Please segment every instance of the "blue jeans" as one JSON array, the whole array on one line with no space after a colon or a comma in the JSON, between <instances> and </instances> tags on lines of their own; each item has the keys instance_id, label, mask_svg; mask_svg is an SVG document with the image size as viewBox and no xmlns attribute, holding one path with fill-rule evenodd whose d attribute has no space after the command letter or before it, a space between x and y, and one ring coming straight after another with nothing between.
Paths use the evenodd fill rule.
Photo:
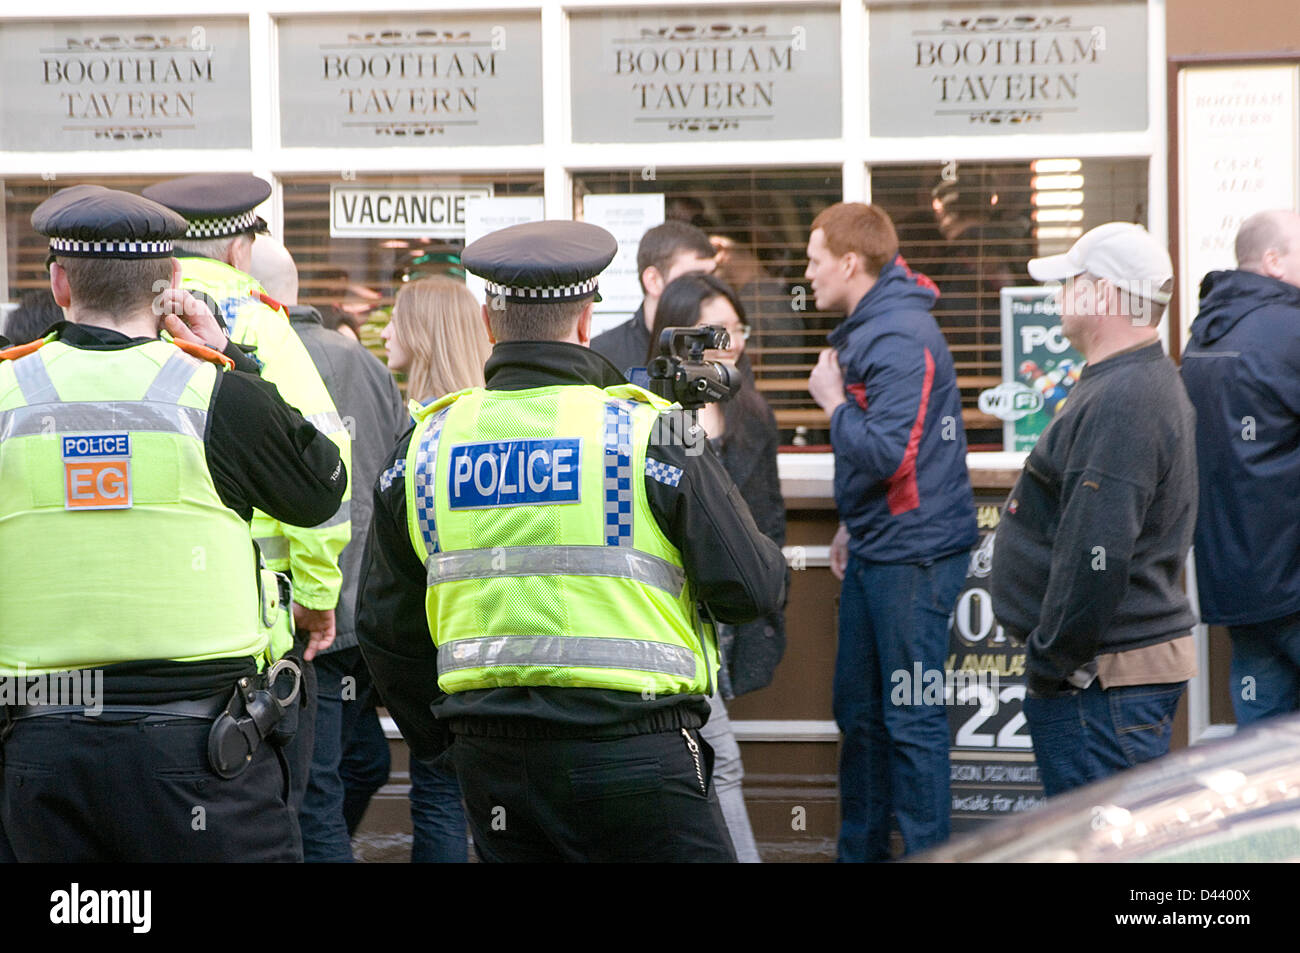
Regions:
<instances>
[{"instance_id":1,"label":"blue jeans","mask_svg":"<svg viewBox=\"0 0 1300 953\"><path fill-rule=\"evenodd\" d=\"M410 805L413 833L412 862L468 863L468 834L459 785L453 769L440 763L432 768L413 759L410 763ZM374 696L369 690L360 692L360 700L344 706L352 717L346 722L342 757L336 761L335 775L339 780L338 822L343 826L341 835L346 843L361 823L372 797L388 781L390 770L389 746L374 706ZM368 688L368 676L362 664L362 675ZM316 784L314 768L312 783Z\"/></svg>"},{"instance_id":2,"label":"blue jeans","mask_svg":"<svg viewBox=\"0 0 1300 953\"><path fill-rule=\"evenodd\" d=\"M1047 796L1051 797L1101 779L1168 753L1175 712L1187 682L1116 687L1104 691L1096 678L1088 689L1053 698L1026 697L1022 708L1033 740L1034 753Z\"/></svg>"},{"instance_id":3,"label":"blue jeans","mask_svg":"<svg viewBox=\"0 0 1300 953\"><path fill-rule=\"evenodd\" d=\"M833 708L842 736L840 763L841 824L837 857L842 863L889 860L890 815L895 814L908 855L947 840L950 826L949 743L948 713L945 706L890 702L894 672L912 673L915 662L925 671L943 672L948 645L949 618L966 575L970 555L962 551L924 565L872 563L850 555L840 598Z\"/></svg>"},{"instance_id":4,"label":"blue jeans","mask_svg":"<svg viewBox=\"0 0 1300 953\"><path fill-rule=\"evenodd\" d=\"M344 784L340 774L340 759L365 700L368 678L359 648L354 647L318 656L313 663L317 678L316 726L311 765L305 796L299 815L305 862L351 862L353 858L348 827L343 816ZM353 678L344 699L344 678Z\"/></svg>"},{"instance_id":5,"label":"blue jeans","mask_svg":"<svg viewBox=\"0 0 1300 953\"><path fill-rule=\"evenodd\" d=\"M1293 712L1300 708L1300 613L1267 622L1250 625L1228 627L1232 642L1231 687L1232 701L1237 724L1243 726L1271 716Z\"/></svg>"},{"instance_id":6,"label":"blue jeans","mask_svg":"<svg viewBox=\"0 0 1300 953\"><path fill-rule=\"evenodd\" d=\"M374 705L374 695L368 692L363 700L351 734L345 744L339 770L344 789L343 814L349 835L354 834L363 819L371 799L388 781L391 768L389 745Z\"/></svg>"},{"instance_id":7,"label":"blue jeans","mask_svg":"<svg viewBox=\"0 0 1300 953\"><path fill-rule=\"evenodd\" d=\"M468 863L468 842L467 825L459 782L448 757L429 764L412 759L410 763L410 808L413 832L411 863Z\"/></svg>"}]
</instances>

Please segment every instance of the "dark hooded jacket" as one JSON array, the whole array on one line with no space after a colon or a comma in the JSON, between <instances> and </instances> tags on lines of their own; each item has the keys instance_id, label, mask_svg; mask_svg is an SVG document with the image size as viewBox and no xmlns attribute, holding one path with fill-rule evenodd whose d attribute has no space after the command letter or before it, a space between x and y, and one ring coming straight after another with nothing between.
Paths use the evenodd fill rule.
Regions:
<instances>
[{"instance_id":1,"label":"dark hooded jacket","mask_svg":"<svg viewBox=\"0 0 1300 953\"><path fill-rule=\"evenodd\" d=\"M900 256L884 267L872 288L827 339L837 351L848 399L831 416L831 434L835 460L834 488L840 516L849 529L851 553L870 562L922 563L971 548L977 540L975 510L966 462L966 443L954 366L945 339L930 312L939 294L932 281L913 273Z\"/></svg>"},{"instance_id":2,"label":"dark hooded jacket","mask_svg":"<svg viewBox=\"0 0 1300 953\"><path fill-rule=\"evenodd\" d=\"M1243 625L1274 620L1300 611L1300 288L1273 278L1238 270L1209 272L1202 281L1200 308L1182 361L1182 378L1197 413L1196 441L1199 470L1199 515L1193 539L1202 619L1210 624Z\"/></svg>"}]
</instances>

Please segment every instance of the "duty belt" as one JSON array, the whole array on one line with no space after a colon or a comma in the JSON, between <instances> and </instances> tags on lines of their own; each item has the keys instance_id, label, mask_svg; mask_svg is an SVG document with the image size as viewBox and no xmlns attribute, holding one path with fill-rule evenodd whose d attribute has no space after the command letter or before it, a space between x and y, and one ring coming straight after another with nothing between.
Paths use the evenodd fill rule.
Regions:
<instances>
[{"instance_id":1,"label":"duty belt","mask_svg":"<svg viewBox=\"0 0 1300 953\"><path fill-rule=\"evenodd\" d=\"M240 678L226 707L215 717L208 741L208 759L213 771L225 779L236 777L248 766L263 740L272 740L280 746L287 744L291 737L276 736L275 729L289 707L295 703L301 686L301 670L294 660L286 657L278 661L261 676ZM293 686L282 695L276 690L282 674L289 675Z\"/></svg>"},{"instance_id":2,"label":"duty belt","mask_svg":"<svg viewBox=\"0 0 1300 953\"><path fill-rule=\"evenodd\" d=\"M232 695L145 705L103 705L92 714L88 706L0 706L0 742L6 741L16 721L51 715L76 715L92 719L107 715L132 714L155 720L189 718L212 721L207 747L209 764L213 771L226 780L235 777L248 766L263 740L270 739L282 747L291 737L277 736L275 729L287 710L297 699L301 684L301 670L293 659L283 658L260 675L240 678Z\"/></svg>"},{"instance_id":3,"label":"duty belt","mask_svg":"<svg viewBox=\"0 0 1300 953\"><path fill-rule=\"evenodd\" d=\"M18 705L6 707L7 720L15 721L48 715L60 715L71 714L94 718L104 714L137 714L149 716L176 717L185 717L209 720L215 719L226 706L227 698L224 694L196 700L186 700L144 705L102 705L92 709L84 705L76 706Z\"/></svg>"}]
</instances>

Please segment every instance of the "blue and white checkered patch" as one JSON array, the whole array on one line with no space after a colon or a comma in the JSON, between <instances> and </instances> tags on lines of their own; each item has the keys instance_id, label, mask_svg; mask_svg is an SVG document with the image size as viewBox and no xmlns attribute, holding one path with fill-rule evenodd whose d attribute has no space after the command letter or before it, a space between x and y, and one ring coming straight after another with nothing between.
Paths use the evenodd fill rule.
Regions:
<instances>
[{"instance_id":1,"label":"blue and white checkered patch","mask_svg":"<svg viewBox=\"0 0 1300 953\"><path fill-rule=\"evenodd\" d=\"M647 457L645 475L657 481L671 487L677 487L683 474L683 469Z\"/></svg>"},{"instance_id":2,"label":"blue and white checkered patch","mask_svg":"<svg viewBox=\"0 0 1300 953\"><path fill-rule=\"evenodd\" d=\"M605 409L604 480L604 502L606 546L631 546L633 541L632 433L633 429L632 405L623 400L614 400L607 403Z\"/></svg>"},{"instance_id":3,"label":"blue and white checkered patch","mask_svg":"<svg viewBox=\"0 0 1300 953\"><path fill-rule=\"evenodd\" d=\"M422 436L415 459L414 490L417 523L429 554L436 554L439 550L435 518L434 474L440 436L450 405L437 413Z\"/></svg>"},{"instance_id":4,"label":"blue and white checkered patch","mask_svg":"<svg viewBox=\"0 0 1300 953\"><path fill-rule=\"evenodd\" d=\"M382 491L386 491L390 489L395 479L404 475L406 464L405 458L401 458L396 461L394 465L385 470L380 476L379 481L379 486Z\"/></svg>"},{"instance_id":5,"label":"blue and white checkered patch","mask_svg":"<svg viewBox=\"0 0 1300 953\"><path fill-rule=\"evenodd\" d=\"M217 318L222 321L229 336L235 338L235 334L239 321L241 300L233 297L225 297L216 302L218 306ZM256 358L255 352L252 356Z\"/></svg>"}]
</instances>

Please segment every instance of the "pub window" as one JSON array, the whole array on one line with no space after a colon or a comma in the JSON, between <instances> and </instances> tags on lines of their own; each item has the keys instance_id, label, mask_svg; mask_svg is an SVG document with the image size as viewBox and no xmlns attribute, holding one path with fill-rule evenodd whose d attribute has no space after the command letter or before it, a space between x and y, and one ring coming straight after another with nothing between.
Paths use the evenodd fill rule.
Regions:
<instances>
[{"instance_id":1,"label":"pub window","mask_svg":"<svg viewBox=\"0 0 1300 953\"><path fill-rule=\"evenodd\" d=\"M60 189L79 184L93 184L138 194L142 189L169 176L102 176L77 175L64 178L13 177L2 180L3 193L4 257L0 277L9 303L16 303L24 292L50 288L45 261L48 250L48 240L34 232L31 226L31 215L35 208Z\"/></svg>"},{"instance_id":2,"label":"pub window","mask_svg":"<svg viewBox=\"0 0 1300 953\"><path fill-rule=\"evenodd\" d=\"M463 191L500 197L542 195L542 174L524 172L485 176L446 174L409 174L359 175L345 183L336 175L307 175L286 177L283 186L285 243L298 263L302 304L337 307L362 320L361 341L382 358L384 351L378 335L387 322L396 293L404 282L434 275L464 276L460 255L465 243L463 235L434 237L429 231L447 232L446 227L422 227L418 222L446 218L447 199ZM394 235L343 237L331 234L331 186L345 186L364 196L365 190L398 187L410 187L417 202L422 195L427 202L441 192L446 197L423 207L408 207L401 226L387 228Z\"/></svg>"},{"instance_id":3,"label":"pub window","mask_svg":"<svg viewBox=\"0 0 1300 953\"><path fill-rule=\"evenodd\" d=\"M826 417L807 393L807 378L831 328L840 316L818 314L803 283L809 225L818 212L842 198L840 170L795 169L668 171L657 169L653 180L646 179L639 168L631 171L574 172L575 218L582 218L582 197L589 194L664 193L665 218L687 221L702 228L723 252L718 274L737 289L753 330L747 346L757 385L775 412L783 444L825 441Z\"/></svg>"},{"instance_id":4,"label":"pub window","mask_svg":"<svg viewBox=\"0 0 1300 953\"><path fill-rule=\"evenodd\" d=\"M978 394L1003 380L1000 289L1033 284L1025 268L1028 258L1064 252L1085 231L1111 220L1147 223L1147 160L1052 158L999 162L949 162L871 167L872 201L887 211L897 227L901 253L911 268L932 278L941 292L934 313L950 347L962 396L963 416L971 449L1002 450L1002 422L978 410ZM1008 378L1015 378L1021 369L1012 368Z\"/></svg>"},{"instance_id":5,"label":"pub window","mask_svg":"<svg viewBox=\"0 0 1300 953\"><path fill-rule=\"evenodd\" d=\"M294 257L300 276L299 300L303 304L338 307L361 323L361 341L382 358L384 353L379 334L388 319L396 292L405 281L441 274L464 277L459 255L464 245L463 235L436 237L423 233L420 224L411 224L400 237L331 237L331 185L345 185L358 190L398 186L453 196L459 191L497 196L542 195L542 176L538 173L513 173L494 176L406 174L395 173L372 176L359 175L345 183L336 175L305 175L288 178L283 182L284 234L279 236ZM45 264L47 241L32 230L29 219L35 207L62 187L83 182L136 193L167 176L127 176L99 177L78 175L67 179L13 178L4 180L4 283L8 303L15 304L25 291L49 288ZM427 220L455 218L446 208L445 197L436 214L427 205L422 213Z\"/></svg>"}]
</instances>

